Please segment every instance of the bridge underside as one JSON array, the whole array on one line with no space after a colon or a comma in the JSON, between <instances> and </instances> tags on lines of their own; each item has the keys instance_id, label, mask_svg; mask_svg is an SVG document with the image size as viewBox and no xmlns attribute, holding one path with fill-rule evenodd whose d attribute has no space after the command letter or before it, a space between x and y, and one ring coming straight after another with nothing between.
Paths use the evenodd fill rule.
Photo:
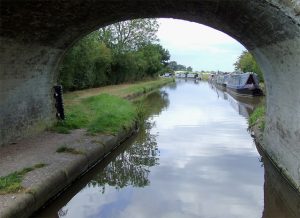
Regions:
<instances>
[{"instance_id":1,"label":"bridge underside","mask_svg":"<svg viewBox=\"0 0 300 218\"><path fill-rule=\"evenodd\" d=\"M1 0L0 60L1 66L0 72L1 96L0 111L1 134L0 145L8 144L19 138L39 132L55 121L55 117L52 87L55 83L59 64L66 50L72 46L81 37L98 28L118 21L136 18L157 17L177 18L200 23L214 28L228 34L240 42L251 51L260 65L265 75L267 94L267 115L265 135L266 149L269 154L285 172L299 189L300 183L300 99L299 91L300 75L300 2L292 0L253 0L249 1L241 0L146 0L142 1L134 0L99 1L91 0L55 0L47 1L29 0L25 1L9 0Z\"/></svg>"}]
</instances>

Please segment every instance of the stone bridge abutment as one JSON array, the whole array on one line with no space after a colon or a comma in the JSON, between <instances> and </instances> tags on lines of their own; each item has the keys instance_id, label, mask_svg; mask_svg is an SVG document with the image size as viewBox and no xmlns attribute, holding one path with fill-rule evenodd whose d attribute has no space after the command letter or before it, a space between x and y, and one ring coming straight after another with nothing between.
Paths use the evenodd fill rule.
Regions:
<instances>
[{"instance_id":1,"label":"stone bridge abutment","mask_svg":"<svg viewBox=\"0 0 300 218\"><path fill-rule=\"evenodd\" d=\"M1 145L8 144L19 138L39 132L55 121L55 114L52 88L56 81L58 66L66 50L80 38L99 27L123 20L151 17L164 17L182 19L203 24L224 32L242 43L255 57L262 69L265 76L267 95L267 112L265 136L265 149L291 180L298 189L300 189L300 93L299 89L300 79L300 0L194 0L116 0L112 1L108 0L49 0L45 1L37 0L0 0L1 13L0 48L0 93L1 101L0 105Z\"/></svg>"}]
</instances>

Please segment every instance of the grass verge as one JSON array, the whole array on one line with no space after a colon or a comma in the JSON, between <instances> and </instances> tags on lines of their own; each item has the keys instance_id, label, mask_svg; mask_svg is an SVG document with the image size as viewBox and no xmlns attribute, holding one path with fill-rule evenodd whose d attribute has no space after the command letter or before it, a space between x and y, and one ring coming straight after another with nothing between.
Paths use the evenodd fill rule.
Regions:
<instances>
[{"instance_id":1,"label":"grass verge","mask_svg":"<svg viewBox=\"0 0 300 218\"><path fill-rule=\"evenodd\" d=\"M175 80L172 78L160 78L156 80L145 81L141 82L136 82L131 84L127 84L113 85L102 87L76 91L64 94L64 101L65 105L70 105L76 103L78 103L81 99L106 93L112 95L124 98L127 98L132 95L136 95L151 91L169 83L173 82Z\"/></svg>"},{"instance_id":2,"label":"grass verge","mask_svg":"<svg viewBox=\"0 0 300 218\"><path fill-rule=\"evenodd\" d=\"M78 103L71 106L66 107L67 110L66 119L57 123L53 128L56 131L62 133L68 133L71 129L86 128L89 133L93 134L101 132L102 133L114 134L118 132L123 128L131 127L135 121L135 109L134 105L130 102L126 100L119 97L106 94L101 94L101 95L89 97L82 100Z\"/></svg>"},{"instance_id":3,"label":"grass verge","mask_svg":"<svg viewBox=\"0 0 300 218\"><path fill-rule=\"evenodd\" d=\"M134 84L130 86L129 86L122 90L122 93L118 93L119 95L120 96L124 98L129 98L132 96L138 96L149 92L169 83L174 81L174 79L172 78L166 78L162 79L151 81Z\"/></svg>"},{"instance_id":4,"label":"grass verge","mask_svg":"<svg viewBox=\"0 0 300 218\"><path fill-rule=\"evenodd\" d=\"M99 90L91 89L85 91L83 90L75 93L71 93L67 98L68 100L65 106L66 115L66 119L57 123L52 129L53 130L60 133L68 133L73 129L86 128L89 134L93 134L100 133L115 134L119 132L120 130L129 128L137 121L143 117L141 106L138 107L131 102L125 99L134 96L138 96L156 89L164 85L173 81L172 79L159 79L159 80L144 82L128 85L123 85L105 90L109 93L109 89L112 94L105 93Z\"/></svg>"},{"instance_id":5,"label":"grass verge","mask_svg":"<svg viewBox=\"0 0 300 218\"><path fill-rule=\"evenodd\" d=\"M256 108L253 112L248 119L249 126L251 127L255 125L257 125L259 129L263 130L265 127L265 106L260 106Z\"/></svg>"},{"instance_id":6,"label":"grass verge","mask_svg":"<svg viewBox=\"0 0 300 218\"><path fill-rule=\"evenodd\" d=\"M25 168L19 171L16 171L6 176L0 177L0 194L1 194L15 193L20 191L24 188L21 185L21 183L25 175L29 172L34 170L35 169L41 168L47 165L43 163L39 163L31 167Z\"/></svg>"}]
</instances>

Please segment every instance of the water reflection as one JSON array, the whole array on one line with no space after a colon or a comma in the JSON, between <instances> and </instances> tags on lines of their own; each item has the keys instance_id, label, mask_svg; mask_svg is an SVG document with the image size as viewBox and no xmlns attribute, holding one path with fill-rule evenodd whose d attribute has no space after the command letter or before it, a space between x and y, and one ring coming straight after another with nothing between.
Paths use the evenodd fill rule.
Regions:
<instances>
[{"instance_id":1,"label":"water reflection","mask_svg":"<svg viewBox=\"0 0 300 218\"><path fill-rule=\"evenodd\" d=\"M146 121L150 116L159 115L162 111L167 109L170 103L167 92L163 90L162 90L158 92L154 92L146 96L147 97L143 99L142 102L143 105L146 110ZM172 89L174 88L173 85L171 85L167 87L172 87Z\"/></svg>"},{"instance_id":2,"label":"water reflection","mask_svg":"<svg viewBox=\"0 0 300 218\"><path fill-rule=\"evenodd\" d=\"M177 86L177 82L175 82L170 84L169 83L168 88L172 90L176 90Z\"/></svg>"},{"instance_id":3,"label":"water reflection","mask_svg":"<svg viewBox=\"0 0 300 218\"><path fill-rule=\"evenodd\" d=\"M263 161L265 170L265 176L264 174L265 179L264 188L264 210L261 218L300 218L300 193L296 191L290 185L287 181L279 172L273 165L270 160L266 157L262 151L261 151L259 146L257 146L258 150L262 156Z\"/></svg>"},{"instance_id":4,"label":"water reflection","mask_svg":"<svg viewBox=\"0 0 300 218\"><path fill-rule=\"evenodd\" d=\"M140 128L140 132L137 137L135 142L122 153L113 160L103 171L99 173L89 182L88 186L101 187L103 195L105 192L105 186L115 187L118 190L127 186L142 187L149 185L150 181L149 180L150 167L157 165L159 158L159 152L156 139L156 134L151 134L150 130L152 129L155 124L154 122L150 122L146 120L144 124ZM152 115L159 115L162 110L168 107L169 103L168 95L164 90L159 92L154 92L148 95L143 101L144 106L147 108L146 113L146 118Z\"/></svg>"},{"instance_id":5,"label":"water reflection","mask_svg":"<svg viewBox=\"0 0 300 218\"><path fill-rule=\"evenodd\" d=\"M219 92L219 98L212 92L207 83L190 81L183 80L177 84L176 88L165 88L160 92L149 95L144 101L154 111L148 110L149 118L141 130L140 134L117 149L92 171L75 184L55 202L37 215L37 217L153 217L220 217L225 218L234 217L293 218L299 216L299 196L285 184L272 165L258 155L255 145L247 131L247 122L245 118L238 115L229 102L229 96ZM264 160L264 169L259 159Z\"/></svg>"},{"instance_id":6,"label":"water reflection","mask_svg":"<svg viewBox=\"0 0 300 218\"><path fill-rule=\"evenodd\" d=\"M231 106L241 115L246 118L248 118L253 111L254 111L256 107L264 103L264 98L263 96L251 97L246 97L231 95L225 91L224 87L221 87L210 84L210 88L216 92L218 97L228 101Z\"/></svg>"},{"instance_id":7,"label":"water reflection","mask_svg":"<svg viewBox=\"0 0 300 218\"><path fill-rule=\"evenodd\" d=\"M102 191L102 194L104 194L106 185L119 189L123 188L127 186L140 187L148 186L150 182L148 178L150 171L150 167L154 166L158 164L159 157L159 151L157 145L156 139L156 135L150 133L150 130L153 124L148 122L142 127L141 132L138 136L135 143L127 149L114 160L101 172L96 175L91 182L89 182L88 186L101 187Z\"/></svg>"}]
</instances>

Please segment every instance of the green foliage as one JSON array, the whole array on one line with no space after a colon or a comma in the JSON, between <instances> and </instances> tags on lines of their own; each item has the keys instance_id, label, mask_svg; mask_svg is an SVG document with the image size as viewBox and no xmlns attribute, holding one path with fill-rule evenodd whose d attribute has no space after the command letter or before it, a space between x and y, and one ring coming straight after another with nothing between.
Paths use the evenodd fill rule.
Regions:
<instances>
[{"instance_id":1,"label":"green foliage","mask_svg":"<svg viewBox=\"0 0 300 218\"><path fill-rule=\"evenodd\" d=\"M90 34L82 39L66 53L65 57L59 71L59 77L58 82L62 84L65 90L77 90L127 82L135 81L150 77L154 77L163 72L167 71L167 63L170 57L170 53L158 44L154 44L157 40L156 33L158 29L158 22L154 19L138 19L117 23L103 28ZM64 132L64 128L60 131Z\"/></svg>"},{"instance_id":2,"label":"green foliage","mask_svg":"<svg viewBox=\"0 0 300 218\"><path fill-rule=\"evenodd\" d=\"M139 120L142 115L132 103L120 97L114 96L105 93L99 95L85 98L70 104L66 104L66 117L65 121L59 121L51 130L61 133L69 133L71 129L85 128L92 134L100 132L114 134L118 132L123 128L131 127L135 122ZM150 81L131 85L125 88L120 88L120 91L115 94L125 97L133 96L137 96L155 89L172 81L172 79L159 79L161 80Z\"/></svg>"},{"instance_id":3,"label":"green foliage","mask_svg":"<svg viewBox=\"0 0 300 218\"><path fill-rule=\"evenodd\" d=\"M63 133L61 130L67 133L72 129L83 128L87 128L88 132L92 133L96 133L100 132L105 133L109 133L113 134L118 132L121 128L126 128L132 125L135 120L135 108L130 102L115 96L113 96L106 94L101 94L101 95L89 97L80 101L80 102L67 108L67 112L65 121L56 123L58 124L52 129Z\"/></svg>"},{"instance_id":4,"label":"green foliage","mask_svg":"<svg viewBox=\"0 0 300 218\"><path fill-rule=\"evenodd\" d=\"M73 106L66 106L66 112L67 110L66 119L63 121L58 121L51 129L51 130L59 133L66 134L70 133L70 130L73 129L78 129L84 127L88 124L89 120L87 113L85 113L87 109L86 108L87 106L83 104L77 104Z\"/></svg>"},{"instance_id":5,"label":"green foliage","mask_svg":"<svg viewBox=\"0 0 300 218\"><path fill-rule=\"evenodd\" d=\"M135 20L130 20L116 23L99 29L99 38L110 48L116 53L118 54L122 53L126 53L130 51L135 51L144 45L154 43L158 41L156 34L158 30L159 25L156 19L133 19Z\"/></svg>"},{"instance_id":6,"label":"green foliage","mask_svg":"<svg viewBox=\"0 0 300 218\"><path fill-rule=\"evenodd\" d=\"M40 164L37 164L32 167L28 167L23 169L19 171L16 171L6 176L0 177L0 195L3 194L14 193L22 190L23 188L21 185L23 178L27 173L34 170L35 169L43 167L47 165L43 163L38 163Z\"/></svg>"},{"instance_id":7,"label":"green foliage","mask_svg":"<svg viewBox=\"0 0 300 218\"><path fill-rule=\"evenodd\" d=\"M1 177L0 180L0 194L12 193L22 189L21 183L23 176L24 175L18 172L14 172L14 173L7 175L9 176Z\"/></svg>"},{"instance_id":8,"label":"green foliage","mask_svg":"<svg viewBox=\"0 0 300 218\"><path fill-rule=\"evenodd\" d=\"M259 79L262 83L264 81L263 74L260 68L252 55L247 51L243 51L236 62L235 64L234 62L235 68L236 70L240 70L243 72L253 72L257 74L259 78Z\"/></svg>"},{"instance_id":9,"label":"green foliage","mask_svg":"<svg viewBox=\"0 0 300 218\"><path fill-rule=\"evenodd\" d=\"M121 91L125 94L130 96L131 95L136 96L145 93L149 92L158 88L164 85L174 81L172 78L167 78L163 79L157 80L141 83L135 84Z\"/></svg>"},{"instance_id":10,"label":"green foliage","mask_svg":"<svg viewBox=\"0 0 300 218\"><path fill-rule=\"evenodd\" d=\"M137 121L139 125L143 123L146 117L146 112L147 114L145 104L141 101L137 101L136 103L135 101L136 113Z\"/></svg>"},{"instance_id":11,"label":"green foliage","mask_svg":"<svg viewBox=\"0 0 300 218\"><path fill-rule=\"evenodd\" d=\"M265 119L264 121L265 115L265 106L260 106L256 108L253 112L248 119L248 122L250 126L257 125L260 129L264 129L265 125Z\"/></svg>"},{"instance_id":12,"label":"green foliage","mask_svg":"<svg viewBox=\"0 0 300 218\"><path fill-rule=\"evenodd\" d=\"M175 61L170 61L168 64L168 66L171 70L176 71L186 71L187 69L187 67L183 65L179 64ZM191 71L193 70L191 69L190 69Z\"/></svg>"},{"instance_id":13,"label":"green foliage","mask_svg":"<svg viewBox=\"0 0 300 218\"><path fill-rule=\"evenodd\" d=\"M156 123L147 121L143 123L140 127L139 133L134 143L130 143L130 147L123 148L125 152L122 152L109 163L100 173L96 174L93 180L87 185L89 186L102 188L102 193L104 193L107 185L118 189L129 186L138 187L143 187L150 184L149 176L150 168L159 164L159 151L156 140L157 136L151 130ZM150 116L160 113L163 109L169 105L167 93L158 91L157 92L153 92L143 98L142 100L137 102L138 108L143 111L142 119L146 119Z\"/></svg>"},{"instance_id":14,"label":"green foliage","mask_svg":"<svg viewBox=\"0 0 300 218\"><path fill-rule=\"evenodd\" d=\"M110 73L110 66L112 58L111 50L107 48L105 44L99 41L96 33L94 32L81 40L72 48L68 51L65 57L62 65L60 69L59 82L63 85L64 89L69 90L83 89L108 84L108 78L107 78Z\"/></svg>"},{"instance_id":15,"label":"green foliage","mask_svg":"<svg viewBox=\"0 0 300 218\"><path fill-rule=\"evenodd\" d=\"M109 133L114 133L112 134L118 133L121 129L131 127L135 119L135 109L132 103L118 97L105 94L97 96L88 98L83 101L84 104L89 105L90 110L93 115L94 113L94 118L90 122L87 127L88 131L91 133L96 133L100 132Z\"/></svg>"},{"instance_id":16,"label":"green foliage","mask_svg":"<svg viewBox=\"0 0 300 218\"><path fill-rule=\"evenodd\" d=\"M170 56L169 52L162 47L161 45L157 44L148 44L144 46L138 51L142 53L142 56L146 64L145 74L149 76L154 77L165 72L166 71L167 61L169 60Z\"/></svg>"}]
</instances>

